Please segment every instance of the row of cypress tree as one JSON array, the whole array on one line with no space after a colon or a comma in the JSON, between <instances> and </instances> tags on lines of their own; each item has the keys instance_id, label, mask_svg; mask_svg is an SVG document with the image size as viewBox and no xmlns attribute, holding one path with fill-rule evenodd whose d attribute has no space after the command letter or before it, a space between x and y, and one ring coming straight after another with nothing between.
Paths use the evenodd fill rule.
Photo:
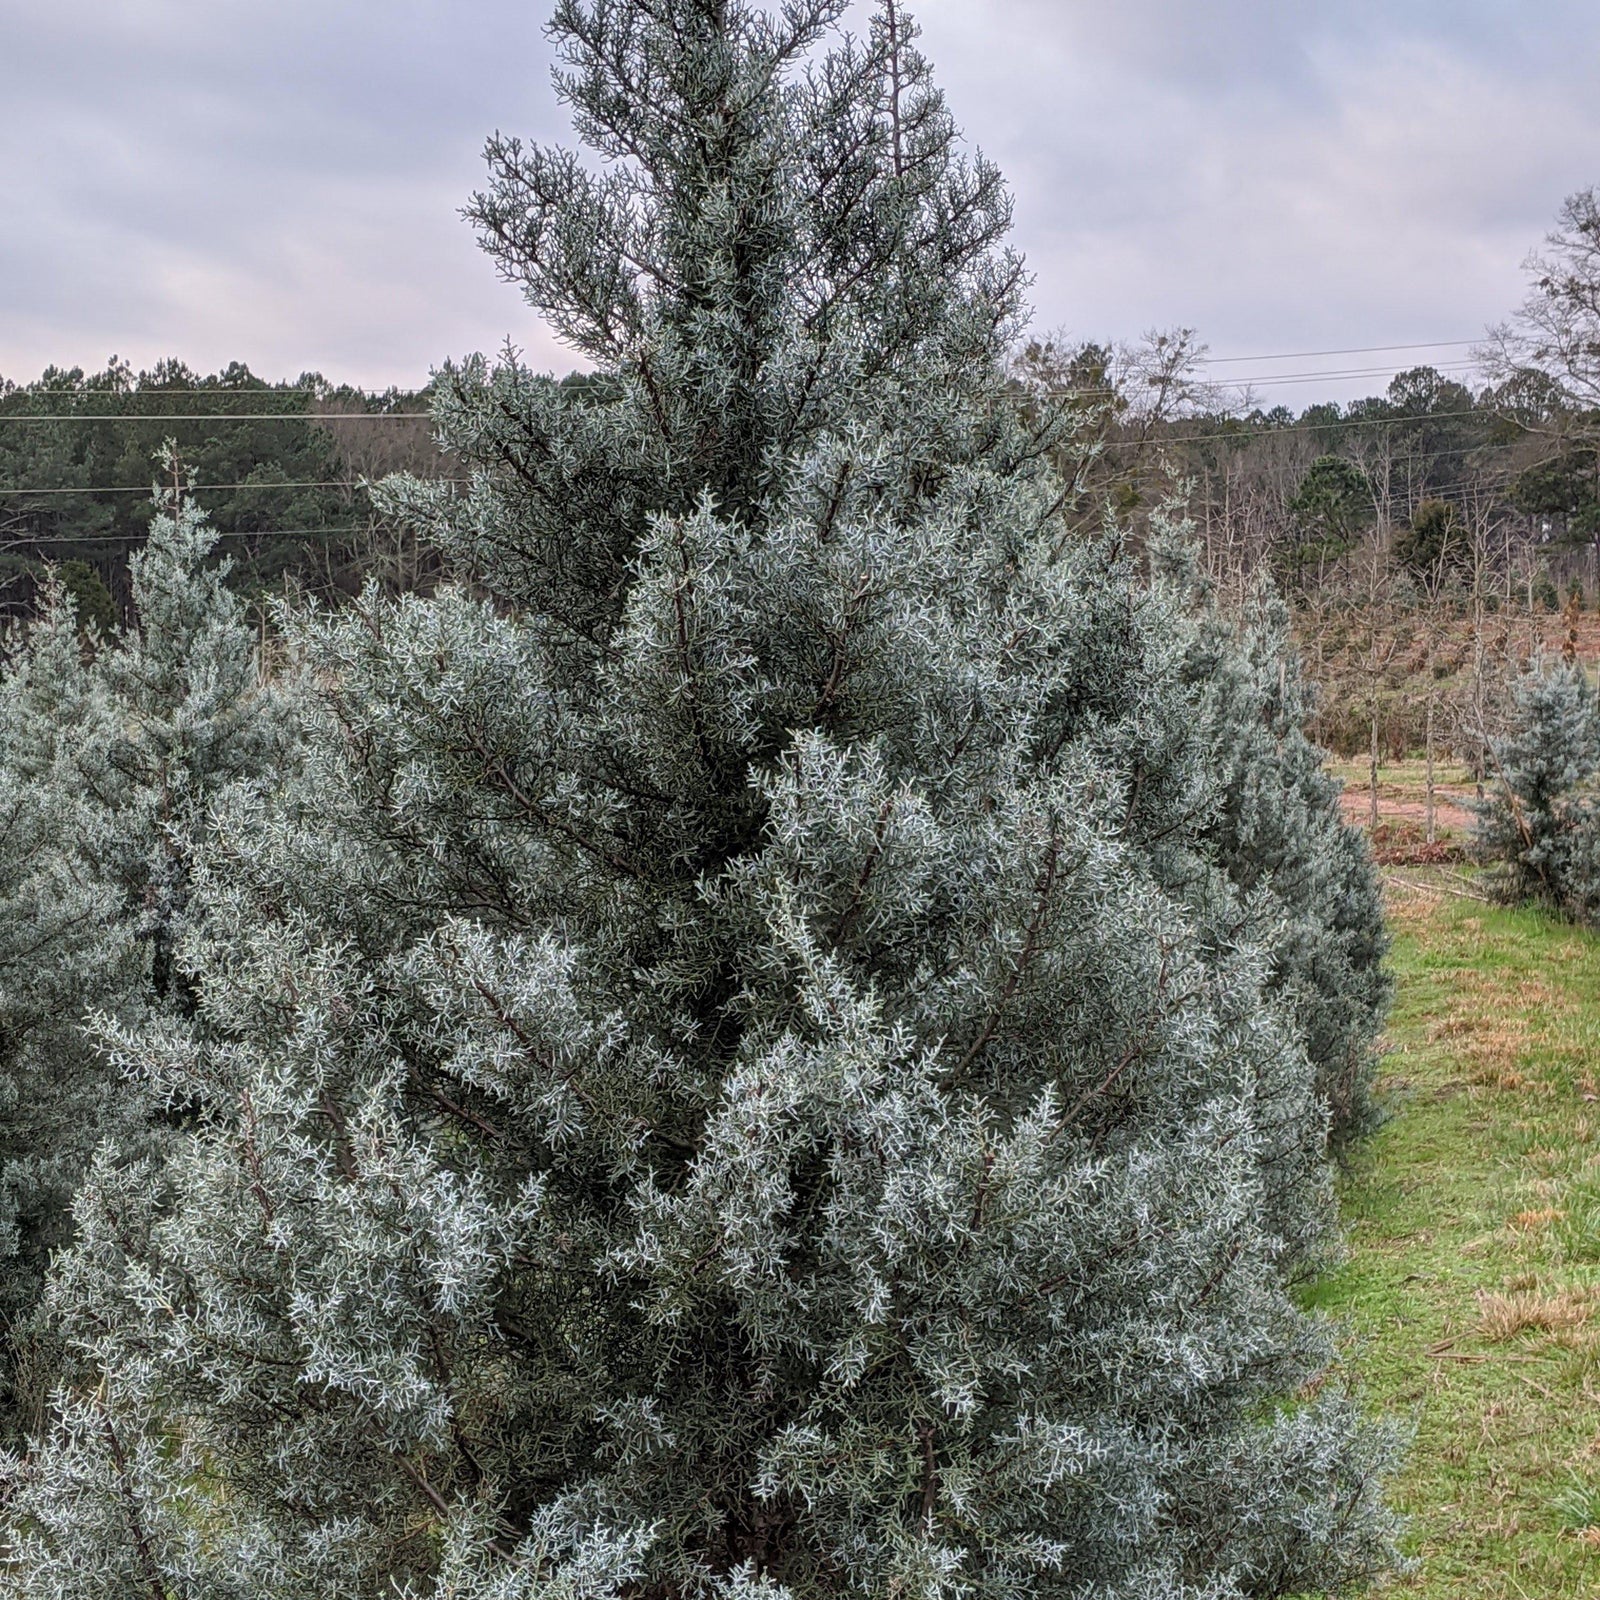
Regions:
<instances>
[{"instance_id":1,"label":"row of cypress tree","mask_svg":"<svg viewBox=\"0 0 1600 1600\"><path fill-rule=\"evenodd\" d=\"M5 693L4 1166L16 1451L7 1465L5 1580L21 1600L574 1600L594 1596L1235 1597L1340 1592L1394 1565L1394 1528L1380 1495L1396 1442L1323 1386L1332 1344L1293 1291L1337 1249L1329 1147L1371 1125L1371 1061L1386 994L1376 881L1300 728L1306 702L1275 607L1223 617L1169 529L1141 566L1117 541L1062 536L1061 415L1006 376L1026 290L1000 175L962 148L903 13L884 0L865 39L842 33L843 0L559 0L560 90L595 161L496 138L472 215L497 266L595 369L583 386L474 360L439 375L438 429L471 484L390 481L385 502L446 550L460 581L436 594L282 616L288 666L266 683L193 507L174 499L139 563L138 628L87 653L62 596L12 652Z\"/></svg>"}]
</instances>

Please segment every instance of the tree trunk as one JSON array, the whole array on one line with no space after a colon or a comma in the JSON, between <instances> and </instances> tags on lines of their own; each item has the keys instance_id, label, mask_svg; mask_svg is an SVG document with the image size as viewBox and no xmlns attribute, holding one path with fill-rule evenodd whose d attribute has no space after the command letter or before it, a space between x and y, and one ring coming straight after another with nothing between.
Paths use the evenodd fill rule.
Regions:
<instances>
[{"instance_id":1,"label":"tree trunk","mask_svg":"<svg viewBox=\"0 0 1600 1600\"><path fill-rule=\"evenodd\" d=\"M1375 833L1379 822L1378 793L1380 722L1378 697L1375 691L1371 697L1369 786L1370 816L1370 827Z\"/></svg>"},{"instance_id":2,"label":"tree trunk","mask_svg":"<svg viewBox=\"0 0 1600 1600\"><path fill-rule=\"evenodd\" d=\"M1436 842L1436 821L1434 724L1435 710L1433 697L1430 691L1426 715L1425 743L1426 749L1426 841L1430 846Z\"/></svg>"}]
</instances>

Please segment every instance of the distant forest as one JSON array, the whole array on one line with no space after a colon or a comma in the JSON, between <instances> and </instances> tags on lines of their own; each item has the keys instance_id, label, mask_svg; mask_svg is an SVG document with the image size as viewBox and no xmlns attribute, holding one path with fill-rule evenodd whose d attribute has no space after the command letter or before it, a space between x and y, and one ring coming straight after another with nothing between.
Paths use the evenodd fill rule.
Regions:
<instances>
[{"instance_id":1,"label":"distant forest","mask_svg":"<svg viewBox=\"0 0 1600 1600\"><path fill-rule=\"evenodd\" d=\"M1320 694L1310 725L1318 740L1340 754L1368 758L1374 795L1380 760L1417 753L1461 758L1479 779L1523 674L1550 658L1592 660L1600 649L1595 614L1600 588L1600 395L1592 393L1592 344L1575 336L1538 342L1504 331L1472 354L1475 383L1428 365L1401 371L1378 396L1289 410L1208 382L1203 348L1181 331L1151 336L1131 350L1041 341L1016 362L1017 381L1035 389L1040 407L1065 402L1082 408L1071 474L1076 522L1087 533L1107 522L1137 542L1157 515L1193 524L1210 580L1220 594L1241 600L1269 582L1292 607L1299 648Z\"/></svg>"},{"instance_id":2,"label":"distant forest","mask_svg":"<svg viewBox=\"0 0 1600 1600\"><path fill-rule=\"evenodd\" d=\"M1589 413L1576 412L1552 381L1527 369L1477 388L1430 365L1399 372L1380 395L1290 410L1207 381L1204 349L1181 329L1130 348L1040 342L1017 362L1018 380L1037 389L1042 403L1064 397L1083 409L1075 477L1080 520L1097 522L1108 508L1137 524L1152 507L1179 502L1203 533L1216 574L1248 579L1269 571L1285 593L1299 600L1349 580L1349 559L1375 537L1402 573L1426 584L1465 566L1472 539L1493 541L1498 572L1552 588L1558 575L1594 590L1600 531L1600 475Z\"/></svg>"},{"instance_id":3,"label":"distant forest","mask_svg":"<svg viewBox=\"0 0 1600 1600\"><path fill-rule=\"evenodd\" d=\"M425 582L431 558L378 519L363 483L397 470L437 477L447 469L432 442L427 389L372 394L309 373L291 382L267 383L240 363L206 376L173 359L142 372L114 360L101 372L54 368L27 385L0 381L0 608L12 615L29 610L45 565L59 564L83 614L105 628L125 617L129 601L129 556L142 542L155 510L151 497L157 453L169 438L232 562L236 584L254 597L290 586L321 594L354 593L368 576L402 588Z\"/></svg>"},{"instance_id":4,"label":"distant forest","mask_svg":"<svg viewBox=\"0 0 1600 1600\"><path fill-rule=\"evenodd\" d=\"M1113 524L1137 544L1158 512L1192 520L1214 584L1239 596L1269 579L1293 606L1302 650L1323 691L1314 731L1345 754L1448 748L1473 760L1517 676L1546 649L1576 648L1576 618L1600 596L1600 464L1588 413L1526 365L1477 387L1428 365L1400 372L1379 396L1290 410L1214 385L1196 336L1182 329L1128 347L1040 340L1016 357L1012 381L1054 412L1066 406L1076 419L1061 467L1073 490L1072 519L1086 538ZM128 615L130 558L152 518L153 458L171 438L232 563L232 583L254 601L289 589L336 602L371 581L390 591L427 588L439 575L437 555L379 515L365 484L394 471L445 477L452 469L433 441L430 387L374 393L312 373L288 382L265 382L240 363L204 375L173 359L141 372L114 360L101 372L54 368L30 384L0 383L0 614L26 615L47 565L58 565L85 618L109 631Z\"/></svg>"},{"instance_id":5,"label":"distant forest","mask_svg":"<svg viewBox=\"0 0 1600 1600\"><path fill-rule=\"evenodd\" d=\"M1490 539L1499 580L1529 586L1552 607L1565 601L1575 582L1590 597L1600 585L1600 469L1594 444L1571 434L1556 396L1527 381L1476 389L1427 365L1400 373L1380 396L1292 409L1247 404L1202 380L1201 348L1181 330L1131 349L1039 342L1018 358L1017 380L1052 405L1066 399L1082 416L1069 469L1084 531L1102 523L1108 506L1138 529L1149 510L1177 499L1202 531L1215 570L1241 579L1266 571L1297 600L1348 582L1350 559L1376 535L1405 575L1425 582L1467 562L1470 542ZM397 470L435 477L448 470L432 439L428 387L372 393L310 372L290 382L266 382L240 363L206 375L172 359L140 372L114 360L101 372L54 368L26 385L0 380L0 606L25 610L43 564L61 563L120 610L126 603L126 561L151 519L152 459L172 438L247 591L273 591L287 580L316 591L353 591L368 575L410 586L428 557L402 549L377 517L363 483Z\"/></svg>"}]
</instances>

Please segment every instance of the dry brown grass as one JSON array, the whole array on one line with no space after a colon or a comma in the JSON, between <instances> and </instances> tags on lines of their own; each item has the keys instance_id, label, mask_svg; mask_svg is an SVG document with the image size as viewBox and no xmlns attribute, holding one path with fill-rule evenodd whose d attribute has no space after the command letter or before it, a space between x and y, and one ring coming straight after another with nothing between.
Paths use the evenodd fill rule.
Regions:
<instances>
[{"instance_id":1,"label":"dry brown grass","mask_svg":"<svg viewBox=\"0 0 1600 1600\"><path fill-rule=\"evenodd\" d=\"M1565 1290L1552 1294L1542 1294L1536 1290L1519 1290L1506 1293L1482 1292L1478 1294L1479 1316L1477 1332L1490 1343L1504 1343L1526 1332L1553 1334L1571 1331L1583 1326L1591 1314L1592 1298L1586 1290Z\"/></svg>"},{"instance_id":2,"label":"dry brown grass","mask_svg":"<svg viewBox=\"0 0 1600 1600\"><path fill-rule=\"evenodd\" d=\"M1536 1209L1526 1209L1518 1212L1511 1217L1509 1224L1513 1229L1522 1232L1534 1232L1544 1229L1564 1215L1556 1208L1547 1207Z\"/></svg>"},{"instance_id":3,"label":"dry brown grass","mask_svg":"<svg viewBox=\"0 0 1600 1600\"><path fill-rule=\"evenodd\" d=\"M1428 1028L1428 1042L1442 1046L1458 1059L1470 1083L1507 1092L1527 1091L1532 1086L1520 1066L1535 1043L1535 1023L1541 1040L1549 1022L1570 1007L1570 1001L1553 985L1537 978L1467 971L1456 974L1448 1012Z\"/></svg>"}]
</instances>

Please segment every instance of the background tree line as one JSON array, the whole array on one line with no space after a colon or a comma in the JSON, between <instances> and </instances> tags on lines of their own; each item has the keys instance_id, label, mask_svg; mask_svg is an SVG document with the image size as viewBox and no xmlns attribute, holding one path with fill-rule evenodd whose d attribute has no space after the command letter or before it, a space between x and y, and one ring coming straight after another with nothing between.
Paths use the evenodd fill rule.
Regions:
<instances>
[{"instance_id":1,"label":"background tree line","mask_svg":"<svg viewBox=\"0 0 1600 1600\"><path fill-rule=\"evenodd\" d=\"M31 383L0 382L0 614L18 616L35 610L42 571L55 564L84 616L105 628L127 621L132 603L130 556L145 540L153 514L151 461L169 440L204 499L212 524L234 564L234 584L249 596L280 591L286 582L312 593L354 594L369 576L388 586L416 587L430 578L432 560L378 516L364 483L400 470L438 478L449 471L433 439L426 388L371 393L309 373L288 382L265 382L239 362L205 375L172 358L140 372L113 358L101 372L53 367Z\"/></svg>"},{"instance_id":2,"label":"background tree line","mask_svg":"<svg viewBox=\"0 0 1600 1600\"><path fill-rule=\"evenodd\" d=\"M1282 593L1292 608L1294 633L1319 691L1309 724L1318 739L1340 755L1367 758L1375 823L1378 767L1386 758L1426 757L1431 841L1435 761L1460 759L1482 786L1494 742L1514 721L1518 682L1545 661L1579 661L1600 649L1592 614L1600 585L1600 210L1592 190L1567 200L1553 232L1528 259L1529 292L1522 306L1451 371L1423 364L1398 373L1380 395L1290 409L1212 380L1204 347L1191 329L1154 333L1132 347L1041 338L1013 362L1013 378L1038 407L1065 402L1076 409L1070 514L1087 534L1111 513L1139 536L1154 515L1179 509L1197 528L1209 581L1236 605L1265 585Z\"/></svg>"},{"instance_id":3,"label":"background tree line","mask_svg":"<svg viewBox=\"0 0 1600 1600\"><path fill-rule=\"evenodd\" d=\"M1546 652L1576 653L1576 620L1600 593L1600 468L1594 412L1504 335L1478 357L1500 380L1475 387L1429 365L1399 373L1382 394L1347 403L1264 408L1207 380L1196 335L1179 329L1127 347L1038 340L1014 361L1014 381L1073 419L1061 461L1079 529L1094 532L1109 510L1139 534L1155 509L1179 506L1197 529L1211 581L1237 600L1265 579L1287 596L1321 697L1313 714L1316 736L1341 754L1452 751L1481 771L1486 734L1499 726L1514 678ZM108 629L130 616L129 558L149 528L149 460L171 438L249 597L293 588L329 597L354 595L369 578L394 591L425 587L439 576L437 562L400 524L379 514L365 485L395 471L438 479L452 470L434 437L427 387L374 394L312 374L268 383L240 363L203 375L172 359L140 372L114 359L101 373L54 368L29 384L0 384L0 611L16 617L34 610L41 572L54 564L83 616ZM576 373L564 382L582 391L594 380Z\"/></svg>"}]
</instances>

